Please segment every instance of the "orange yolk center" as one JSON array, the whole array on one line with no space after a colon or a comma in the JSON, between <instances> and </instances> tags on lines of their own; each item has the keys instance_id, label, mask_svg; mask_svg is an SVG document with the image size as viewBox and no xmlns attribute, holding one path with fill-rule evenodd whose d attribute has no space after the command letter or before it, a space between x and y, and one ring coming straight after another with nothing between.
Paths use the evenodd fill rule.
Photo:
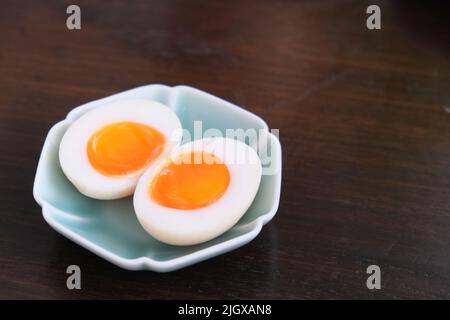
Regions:
<instances>
[{"instance_id":1,"label":"orange yolk center","mask_svg":"<svg viewBox=\"0 0 450 320\"><path fill-rule=\"evenodd\" d=\"M230 180L230 175L227 166L217 157L211 153L203 152L193 152L182 155L177 161L172 161L165 165L155 177L149 188L150 195L154 201L163 206L176 209L187 210L201 208L209 205L217 200L224 194L228 187Z\"/></svg>"},{"instance_id":2,"label":"orange yolk center","mask_svg":"<svg viewBox=\"0 0 450 320\"><path fill-rule=\"evenodd\" d=\"M100 173L107 176L123 176L133 173L146 167L160 155L164 148L165 142L165 138L163 134L157 130L149 126L143 124L131 122L117 122L105 126L94 133L89 140L87 146L87 152L88 158L92 166Z\"/></svg>"}]
</instances>

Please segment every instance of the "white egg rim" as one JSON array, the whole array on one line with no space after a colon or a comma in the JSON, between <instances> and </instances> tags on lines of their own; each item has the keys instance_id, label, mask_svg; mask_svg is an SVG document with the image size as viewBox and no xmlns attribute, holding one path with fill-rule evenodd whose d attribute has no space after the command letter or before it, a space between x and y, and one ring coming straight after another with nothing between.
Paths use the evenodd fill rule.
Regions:
<instances>
[{"instance_id":1,"label":"white egg rim","mask_svg":"<svg viewBox=\"0 0 450 320\"><path fill-rule=\"evenodd\" d=\"M208 241L222 234L234 226L245 213L253 201L259 188L262 172L261 161L254 149L239 141L227 138L208 138L191 142L175 148L167 159L159 163L157 167L148 170L141 176L135 191L133 201L136 215L140 223L147 232L160 241L174 245L192 245ZM223 196L210 205L202 208L187 210L182 210L165 207L154 202L149 195L149 187L154 178L168 161L187 151L205 151L210 152L222 160L229 170L230 176L230 183ZM245 153L248 157L244 163L236 163L236 153L241 154Z\"/></svg>"},{"instance_id":2,"label":"white egg rim","mask_svg":"<svg viewBox=\"0 0 450 320\"><path fill-rule=\"evenodd\" d=\"M140 99L132 99L104 104L89 111L73 122L69 127L61 140L59 151L59 161L64 174L81 193L87 196L101 200L111 200L126 197L132 194L141 175L147 170L156 166L161 159L165 158L174 147L178 146L181 140L181 135L174 134L178 129L181 134L181 123L174 111L159 102ZM150 165L127 176L112 177L101 174L93 168L87 156L86 148L89 138L99 129L109 124L125 121L134 122L151 126L161 132L166 137L166 143L163 151Z\"/></svg>"}]
</instances>

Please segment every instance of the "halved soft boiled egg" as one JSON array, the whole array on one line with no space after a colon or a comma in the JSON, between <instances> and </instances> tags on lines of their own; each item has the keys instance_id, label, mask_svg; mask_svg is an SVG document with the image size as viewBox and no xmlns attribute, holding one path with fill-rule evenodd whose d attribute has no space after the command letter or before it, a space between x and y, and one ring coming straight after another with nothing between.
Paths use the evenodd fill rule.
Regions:
<instances>
[{"instance_id":1,"label":"halved soft boiled egg","mask_svg":"<svg viewBox=\"0 0 450 320\"><path fill-rule=\"evenodd\" d=\"M254 149L239 141L227 138L208 138L202 140L198 140L185 144L174 149L169 157L163 161L155 168L146 171L139 180L134 196L134 206L137 217L142 226L150 235L163 242L174 245L191 245L207 241L220 235L235 225L251 205L259 187L262 169L260 159Z\"/></svg>"},{"instance_id":2,"label":"halved soft boiled egg","mask_svg":"<svg viewBox=\"0 0 450 320\"><path fill-rule=\"evenodd\" d=\"M143 100L126 100L106 104L91 110L72 123L64 135L60 144L59 153L60 164L64 173L80 192L89 197L105 200L121 198L132 194L140 177L145 170L156 166L157 162L167 156L173 148L180 144L181 136L181 124L175 113L167 107L155 101Z\"/></svg>"}]
</instances>

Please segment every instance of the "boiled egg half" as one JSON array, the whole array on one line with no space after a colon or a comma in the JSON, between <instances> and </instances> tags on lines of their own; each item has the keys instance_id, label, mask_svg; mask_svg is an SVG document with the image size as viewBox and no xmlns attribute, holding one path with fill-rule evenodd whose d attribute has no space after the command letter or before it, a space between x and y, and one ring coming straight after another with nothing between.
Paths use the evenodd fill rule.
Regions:
<instances>
[{"instance_id":1,"label":"boiled egg half","mask_svg":"<svg viewBox=\"0 0 450 320\"><path fill-rule=\"evenodd\" d=\"M133 200L136 214L140 223L147 232L155 238L163 242L174 245L192 245L207 241L220 235L237 223L251 205L259 187L262 169L260 160L255 150L244 143L228 138L207 138L194 141L175 148L168 157L155 167L146 171L141 177L136 188Z\"/></svg>"},{"instance_id":2,"label":"boiled egg half","mask_svg":"<svg viewBox=\"0 0 450 320\"><path fill-rule=\"evenodd\" d=\"M153 167L162 159L166 157L174 147L178 146L181 139L181 124L175 113L167 107L155 101L143 100L124 100L105 104L89 111L70 125L62 139L59 150L59 159L61 167L64 173L80 192L89 197L105 200L121 198L132 194L140 177L144 171Z\"/></svg>"}]
</instances>

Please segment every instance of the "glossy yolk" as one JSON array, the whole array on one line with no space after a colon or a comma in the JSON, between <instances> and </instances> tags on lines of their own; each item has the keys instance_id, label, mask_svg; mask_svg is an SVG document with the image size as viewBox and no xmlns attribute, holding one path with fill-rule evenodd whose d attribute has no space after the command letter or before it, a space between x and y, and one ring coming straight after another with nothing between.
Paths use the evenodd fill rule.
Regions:
<instances>
[{"instance_id":1,"label":"glossy yolk","mask_svg":"<svg viewBox=\"0 0 450 320\"><path fill-rule=\"evenodd\" d=\"M166 207L177 209L187 210L201 208L209 205L219 199L226 191L230 181L230 175L227 166L217 157L211 153L203 152L192 152L187 154L182 155L184 161L172 161L165 165L155 177L149 188L149 192L152 199L159 204Z\"/></svg>"},{"instance_id":2,"label":"glossy yolk","mask_svg":"<svg viewBox=\"0 0 450 320\"><path fill-rule=\"evenodd\" d=\"M108 125L100 129L93 134L89 140L87 146L87 152L88 158L92 166L100 173L107 176L123 176L133 173L146 167L160 155L164 148L165 138L163 134L157 130L149 126L140 123L128 122L116 122Z\"/></svg>"}]
</instances>

